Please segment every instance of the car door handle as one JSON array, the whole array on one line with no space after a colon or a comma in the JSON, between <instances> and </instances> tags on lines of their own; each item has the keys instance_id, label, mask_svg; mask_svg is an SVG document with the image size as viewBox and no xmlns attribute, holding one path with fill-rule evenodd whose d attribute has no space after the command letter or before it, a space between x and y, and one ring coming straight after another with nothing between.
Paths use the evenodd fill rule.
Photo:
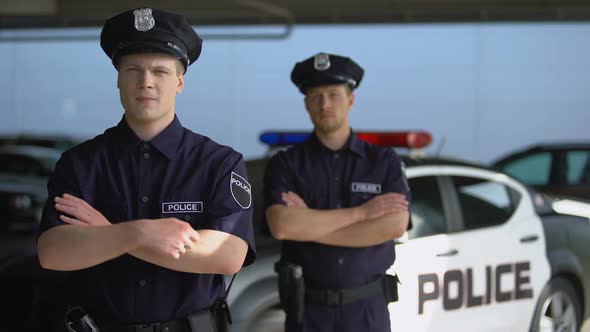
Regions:
<instances>
[{"instance_id":1,"label":"car door handle","mask_svg":"<svg viewBox=\"0 0 590 332\"><path fill-rule=\"evenodd\" d=\"M451 250L445 253L440 253L435 256L439 257L444 257L453 256L457 254L458 254L458 250L454 249Z\"/></svg>"},{"instance_id":2,"label":"car door handle","mask_svg":"<svg viewBox=\"0 0 590 332\"><path fill-rule=\"evenodd\" d=\"M521 238L520 241L522 243L528 243L537 241L539 239L538 235L529 235Z\"/></svg>"}]
</instances>

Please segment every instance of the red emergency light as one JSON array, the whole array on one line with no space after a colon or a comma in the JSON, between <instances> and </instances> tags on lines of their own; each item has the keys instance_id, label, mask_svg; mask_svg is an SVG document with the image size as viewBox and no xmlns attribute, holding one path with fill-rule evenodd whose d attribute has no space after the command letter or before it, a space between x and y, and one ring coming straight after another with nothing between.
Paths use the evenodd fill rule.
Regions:
<instances>
[{"instance_id":1,"label":"red emergency light","mask_svg":"<svg viewBox=\"0 0 590 332\"><path fill-rule=\"evenodd\" d=\"M432 142L432 138L431 134L425 131L408 131L406 132L357 132L356 134L358 138L367 142L377 145L391 147L401 147L417 149L423 148L427 146Z\"/></svg>"},{"instance_id":2,"label":"red emergency light","mask_svg":"<svg viewBox=\"0 0 590 332\"><path fill-rule=\"evenodd\" d=\"M361 131L355 133L359 139L377 145L391 147L400 147L414 149L420 149L426 147L432 142L432 138L431 134L425 131L384 132L375 132ZM274 131L270 132L265 132L260 135L260 140L264 143L271 146L287 146L301 143L308 139L311 134L310 132L294 131Z\"/></svg>"}]
</instances>

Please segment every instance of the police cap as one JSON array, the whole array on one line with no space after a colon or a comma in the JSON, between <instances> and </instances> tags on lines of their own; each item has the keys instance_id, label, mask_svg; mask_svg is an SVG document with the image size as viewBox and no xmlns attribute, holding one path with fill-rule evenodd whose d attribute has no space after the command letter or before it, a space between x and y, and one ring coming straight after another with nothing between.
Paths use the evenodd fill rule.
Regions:
<instances>
[{"instance_id":1,"label":"police cap","mask_svg":"<svg viewBox=\"0 0 590 332\"><path fill-rule=\"evenodd\" d=\"M291 80L299 89L304 95L308 88L320 85L340 84L343 83L349 85L352 90L358 87L362 79L364 72L363 68L351 59L347 57L324 53L319 53L309 58L296 64L291 73Z\"/></svg>"},{"instance_id":2,"label":"police cap","mask_svg":"<svg viewBox=\"0 0 590 332\"><path fill-rule=\"evenodd\" d=\"M184 16L151 8L138 8L138 9L126 11L108 19L103 26L100 39L101 46L105 53L112 59L113 65L117 66L118 58L122 55L148 53L161 53L177 58L183 63L186 72L187 66L196 61L201 52L202 40L188 22Z\"/></svg>"}]
</instances>

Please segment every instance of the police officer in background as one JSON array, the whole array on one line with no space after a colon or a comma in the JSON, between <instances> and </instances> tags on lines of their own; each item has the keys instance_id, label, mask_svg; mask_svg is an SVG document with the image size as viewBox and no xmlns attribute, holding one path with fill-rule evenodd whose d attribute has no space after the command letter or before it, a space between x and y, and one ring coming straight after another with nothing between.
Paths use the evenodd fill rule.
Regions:
<instances>
[{"instance_id":1,"label":"police officer in background","mask_svg":"<svg viewBox=\"0 0 590 332\"><path fill-rule=\"evenodd\" d=\"M64 153L48 183L49 198L44 209L37 245L40 263L45 269L71 271L67 295L69 308L64 323L68 331L99 329L103 332L136 331L165 332L210 331L223 325L223 301L226 290L224 275L233 274L255 259L252 225L251 191L241 154L183 127L175 113L175 98L184 88L186 69L200 56L202 41L183 16L150 8L141 8L121 13L107 20L101 32L101 46L118 72L117 84L124 113L119 123L102 134Z\"/></svg>"},{"instance_id":2,"label":"police officer in background","mask_svg":"<svg viewBox=\"0 0 590 332\"><path fill-rule=\"evenodd\" d=\"M397 279L384 273L394 262L395 256L393 239L402 236L409 226L408 202L410 194L400 158L393 149L380 147L359 140L350 128L349 115L355 100L353 92L360 84L364 70L350 58L332 54L320 53L295 65L291 75L292 81L305 96L305 107L314 125L313 135L305 142L274 155L267 166L264 181L266 217L273 236L283 242L280 262L278 266L281 303L287 314L286 331L352 331L391 331L387 303L397 299Z\"/></svg>"}]
</instances>

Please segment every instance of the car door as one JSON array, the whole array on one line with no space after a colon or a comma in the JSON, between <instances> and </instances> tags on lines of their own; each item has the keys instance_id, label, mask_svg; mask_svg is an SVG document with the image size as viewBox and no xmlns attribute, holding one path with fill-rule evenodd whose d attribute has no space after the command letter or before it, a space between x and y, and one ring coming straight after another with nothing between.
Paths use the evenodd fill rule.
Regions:
<instances>
[{"instance_id":1,"label":"car door","mask_svg":"<svg viewBox=\"0 0 590 332\"><path fill-rule=\"evenodd\" d=\"M420 331L455 331L459 330L486 331L527 330L539 292L549 277L549 266L545 256L545 242L541 223L534 210L525 189L504 175L468 167L448 166L438 166L408 175L413 197L411 206L413 222L419 229L409 232L410 239L397 247L397 260L391 270L399 274L402 284L400 288L400 301L390 305L392 328ZM435 219L423 211L424 195L417 191L425 189L420 184L425 176L438 176L437 185L446 226L446 232L431 234L422 231L421 223L432 224Z\"/></svg>"},{"instance_id":2,"label":"car door","mask_svg":"<svg viewBox=\"0 0 590 332\"><path fill-rule=\"evenodd\" d=\"M440 306L442 292L438 278L455 265L452 244L453 230L457 227L452 224L454 218L448 200L443 191L444 183L438 175L439 169L435 166L408 167L406 173L412 194L411 210L412 228L407 234L407 239L401 241L396 247L396 260L393 266L389 269L388 273L397 274L400 280L399 291L399 302L389 303L389 308L392 331L416 331L449 330L453 324L448 315Z\"/></svg>"}]
</instances>

